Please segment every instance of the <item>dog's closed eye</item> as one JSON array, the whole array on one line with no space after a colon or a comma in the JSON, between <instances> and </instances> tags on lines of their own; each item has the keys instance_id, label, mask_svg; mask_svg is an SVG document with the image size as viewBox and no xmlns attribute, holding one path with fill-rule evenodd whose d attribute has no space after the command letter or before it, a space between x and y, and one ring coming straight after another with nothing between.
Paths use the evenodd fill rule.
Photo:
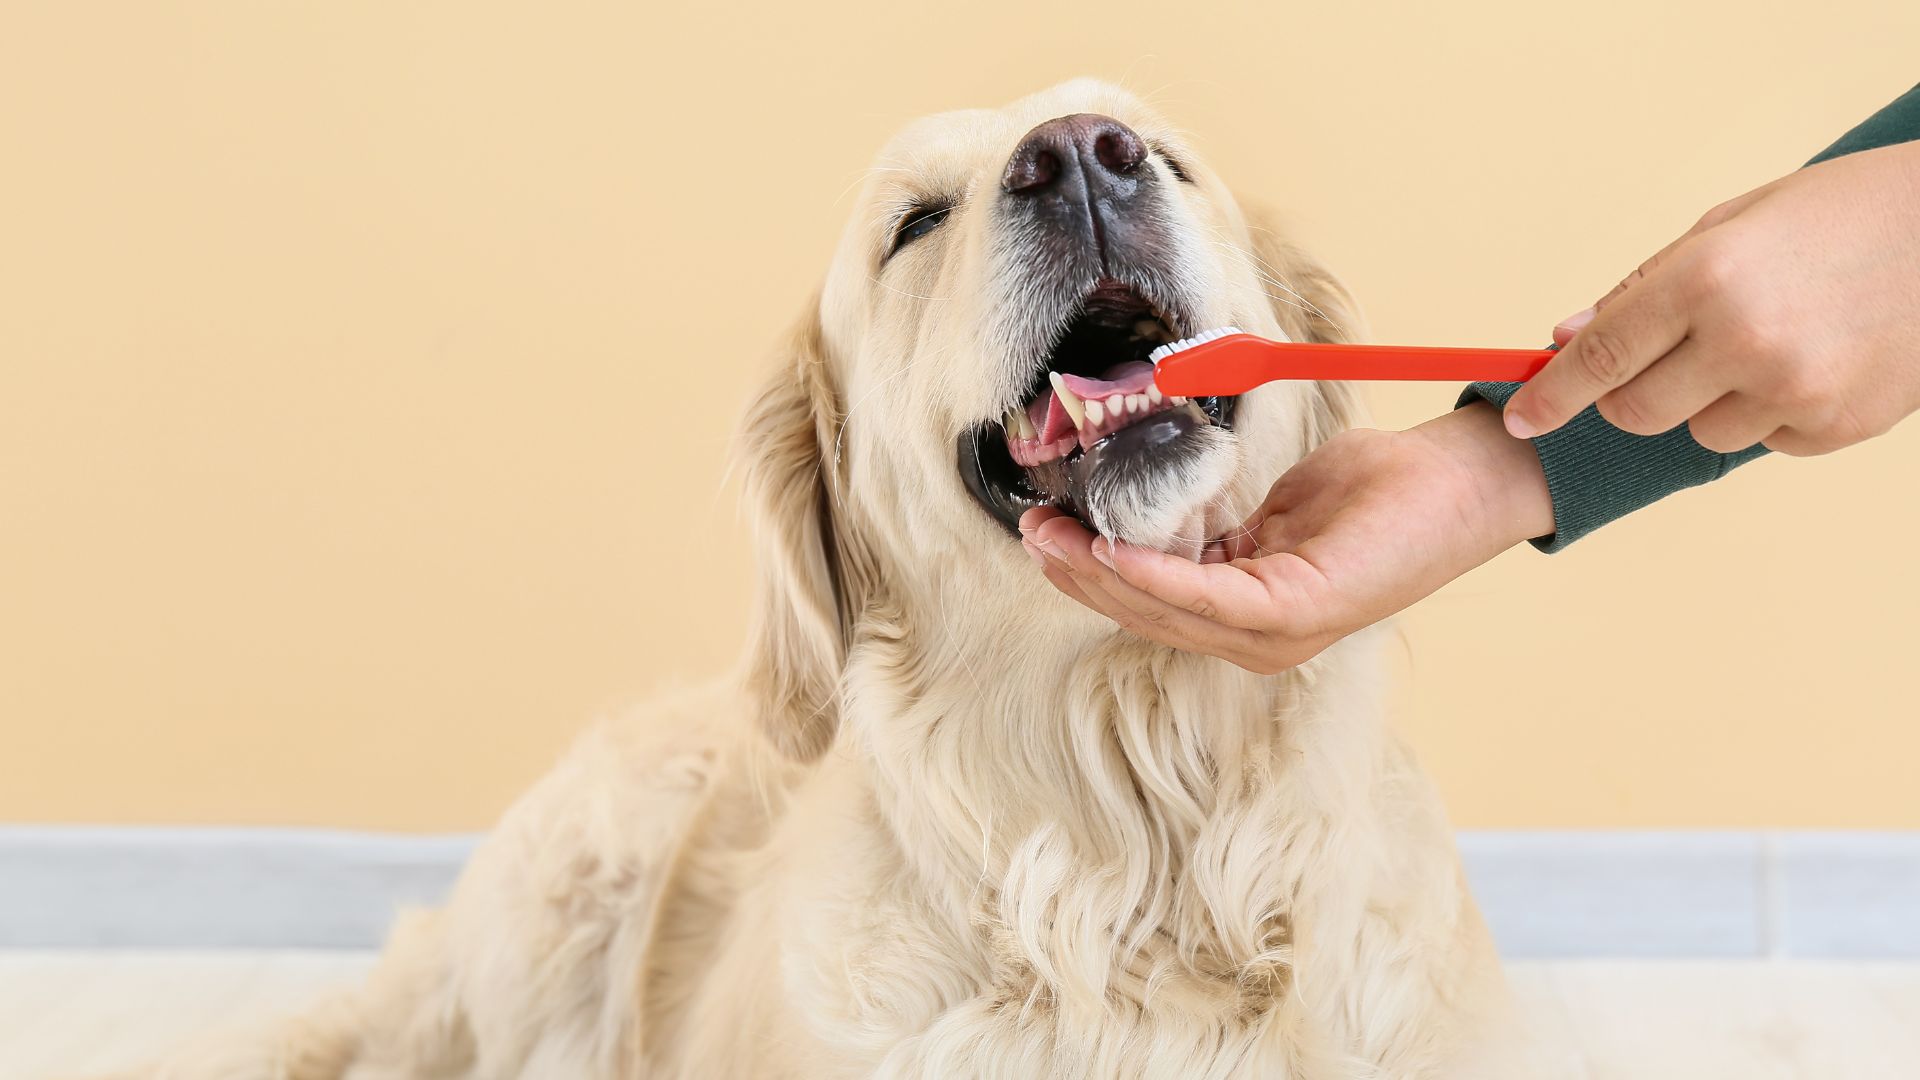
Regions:
<instances>
[{"instance_id":1,"label":"dog's closed eye","mask_svg":"<svg viewBox=\"0 0 1920 1080\"><path fill-rule=\"evenodd\" d=\"M902 215L895 230L888 257L897 253L908 244L930 233L946 220L952 209L951 204L927 204L913 207Z\"/></svg>"}]
</instances>

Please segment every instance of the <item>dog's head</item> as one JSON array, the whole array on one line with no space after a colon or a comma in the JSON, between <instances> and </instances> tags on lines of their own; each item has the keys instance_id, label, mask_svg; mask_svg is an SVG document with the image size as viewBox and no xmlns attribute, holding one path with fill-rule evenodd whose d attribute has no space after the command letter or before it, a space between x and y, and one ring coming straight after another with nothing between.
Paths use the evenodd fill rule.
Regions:
<instances>
[{"instance_id":1,"label":"dog's head","mask_svg":"<svg viewBox=\"0 0 1920 1080\"><path fill-rule=\"evenodd\" d=\"M896 603L976 603L967 617L993 624L1059 601L1017 548L1014 523L1027 507L1057 505L1106 536L1186 554L1238 521L1286 466L1349 420L1354 405L1342 386L1274 383L1238 398L1168 399L1153 388L1148 353L1162 343L1226 325L1291 340L1342 340L1354 326L1350 299L1324 269L1270 231L1249 223L1223 182L1175 131L1122 89L1080 79L996 109L939 114L910 125L884 149L862 188L816 309L747 418L746 468L767 579L753 674L784 746L805 757L831 737L838 672L860 611L883 579ZM1109 632L1084 619L1084 633Z\"/></svg>"}]
</instances>

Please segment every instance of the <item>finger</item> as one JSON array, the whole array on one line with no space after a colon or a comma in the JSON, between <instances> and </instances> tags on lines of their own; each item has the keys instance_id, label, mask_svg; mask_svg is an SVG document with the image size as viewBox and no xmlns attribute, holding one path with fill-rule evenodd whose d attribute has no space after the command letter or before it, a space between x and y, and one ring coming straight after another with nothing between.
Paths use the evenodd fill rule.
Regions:
<instances>
[{"instance_id":1,"label":"finger","mask_svg":"<svg viewBox=\"0 0 1920 1080\"><path fill-rule=\"evenodd\" d=\"M1040 525L1047 521L1069 516L1051 504L1031 508L1022 513L1018 521L1017 526L1023 540L1029 538Z\"/></svg>"},{"instance_id":2,"label":"finger","mask_svg":"<svg viewBox=\"0 0 1920 1080\"><path fill-rule=\"evenodd\" d=\"M1690 338L1623 385L1601 396L1596 404L1602 416L1614 426L1630 433L1649 436L1672 430L1731 391L1733 371L1726 357Z\"/></svg>"},{"instance_id":3,"label":"finger","mask_svg":"<svg viewBox=\"0 0 1920 1080\"><path fill-rule=\"evenodd\" d=\"M1803 457L1824 455L1846 448L1885 431L1842 424L1830 424L1820 427L1783 426L1760 440L1769 449L1792 456Z\"/></svg>"},{"instance_id":4,"label":"finger","mask_svg":"<svg viewBox=\"0 0 1920 1080\"><path fill-rule=\"evenodd\" d=\"M1213 561L1224 562L1256 557L1264 553L1256 534L1269 515L1268 509L1264 506L1256 514L1217 540L1222 558Z\"/></svg>"},{"instance_id":5,"label":"finger","mask_svg":"<svg viewBox=\"0 0 1920 1080\"><path fill-rule=\"evenodd\" d=\"M1287 502L1286 491L1288 476L1284 473L1271 487L1258 506L1238 525L1212 542L1218 545L1221 558L1212 561L1203 557L1202 562L1220 561L1224 562L1253 557L1260 553L1255 533L1268 518L1284 513Z\"/></svg>"},{"instance_id":6,"label":"finger","mask_svg":"<svg viewBox=\"0 0 1920 1080\"><path fill-rule=\"evenodd\" d=\"M1799 457L1818 456L1843 448L1844 444L1836 444L1833 440L1817 437L1792 428L1784 427L1767 434L1761 441L1768 449L1787 455Z\"/></svg>"},{"instance_id":7,"label":"finger","mask_svg":"<svg viewBox=\"0 0 1920 1080\"><path fill-rule=\"evenodd\" d=\"M1238 562L1198 564L1125 543L1110 543L1106 548L1114 571L1122 582L1160 601L1210 621L1246 629L1274 630L1287 621L1289 612L1275 609L1274 597L1266 583Z\"/></svg>"},{"instance_id":8,"label":"finger","mask_svg":"<svg viewBox=\"0 0 1920 1080\"><path fill-rule=\"evenodd\" d=\"M1638 265L1585 311L1563 321L1555 330L1566 329L1575 333L1591 322L1593 317L1661 267L1677 249L1705 227L1705 218ZM1571 339L1574 333L1569 333L1566 338Z\"/></svg>"},{"instance_id":9,"label":"finger","mask_svg":"<svg viewBox=\"0 0 1920 1080\"><path fill-rule=\"evenodd\" d=\"M1582 329L1588 324L1597 313L1598 303L1567 317L1555 326L1551 337L1555 344L1564 347Z\"/></svg>"},{"instance_id":10,"label":"finger","mask_svg":"<svg viewBox=\"0 0 1920 1080\"><path fill-rule=\"evenodd\" d=\"M1103 615L1111 615L1106 608L1113 605L1111 599L1103 595L1098 597L1089 594L1074 577L1063 561L1040 554L1036 548L1034 553L1045 578L1061 592L1083 606Z\"/></svg>"},{"instance_id":11,"label":"finger","mask_svg":"<svg viewBox=\"0 0 1920 1080\"><path fill-rule=\"evenodd\" d=\"M1731 219L1767 189L1754 190L1712 208L1685 232L1639 265L1636 269L1590 307L1563 320L1555 328L1553 340L1562 347L1600 311L1634 285L1661 267L1676 250L1693 238Z\"/></svg>"},{"instance_id":12,"label":"finger","mask_svg":"<svg viewBox=\"0 0 1920 1080\"><path fill-rule=\"evenodd\" d=\"M1778 416L1770 404L1752 395L1735 392L1724 395L1691 418L1687 423L1692 438L1703 447L1718 453L1734 453L1760 443L1782 427Z\"/></svg>"},{"instance_id":13,"label":"finger","mask_svg":"<svg viewBox=\"0 0 1920 1080\"><path fill-rule=\"evenodd\" d=\"M1293 512L1299 505L1280 489L1289 477L1283 476L1263 505L1240 526L1220 539L1223 561L1261 558L1291 548L1305 537L1296 535L1301 529Z\"/></svg>"},{"instance_id":14,"label":"finger","mask_svg":"<svg viewBox=\"0 0 1920 1080\"><path fill-rule=\"evenodd\" d=\"M1218 623L1180 609L1127 584L1114 571L1095 558L1082 530L1051 522L1037 534L1038 545L1066 571L1102 612L1130 631L1173 647L1220 656L1249 651L1260 643L1250 632Z\"/></svg>"},{"instance_id":15,"label":"finger","mask_svg":"<svg viewBox=\"0 0 1920 1080\"><path fill-rule=\"evenodd\" d=\"M1506 427L1518 438L1531 438L1557 429L1605 393L1621 385L1668 352L1685 337L1688 316L1676 290L1667 287L1658 272L1605 307L1535 377L1512 396L1505 410Z\"/></svg>"},{"instance_id":16,"label":"finger","mask_svg":"<svg viewBox=\"0 0 1920 1080\"><path fill-rule=\"evenodd\" d=\"M1067 523L1061 528L1080 528L1079 521L1050 506L1032 508L1023 513L1018 523L1023 549L1042 570L1047 580L1071 599L1101 614L1110 614L1109 607L1118 610L1118 606L1108 597L1088 591L1073 576L1058 552L1043 550L1038 541L1039 526L1055 520L1063 520Z\"/></svg>"},{"instance_id":17,"label":"finger","mask_svg":"<svg viewBox=\"0 0 1920 1080\"><path fill-rule=\"evenodd\" d=\"M1156 612L1151 617L1113 595L1096 581L1091 566L1076 567L1062 549L1055 544L1048 555L1034 549L1046 579L1065 595L1091 610L1112 620L1122 628L1170 647L1206 653L1241 663L1229 642L1210 640L1210 635L1182 633Z\"/></svg>"}]
</instances>

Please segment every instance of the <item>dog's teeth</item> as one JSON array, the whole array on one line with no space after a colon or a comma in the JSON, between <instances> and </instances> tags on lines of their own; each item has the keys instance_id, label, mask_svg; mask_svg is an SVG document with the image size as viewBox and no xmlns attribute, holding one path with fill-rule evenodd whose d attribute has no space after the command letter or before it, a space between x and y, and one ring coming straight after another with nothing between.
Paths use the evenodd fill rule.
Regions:
<instances>
[{"instance_id":1,"label":"dog's teeth","mask_svg":"<svg viewBox=\"0 0 1920 1080\"><path fill-rule=\"evenodd\" d=\"M1137 394L1127 396L1125 403L1126 411L1130 414L1137 414L1143 411L1145 406L1145 395Z\"/></svg>"},{"instance_id":2,"label":"dog's teeth","mask_svg":"<svg viewBox=\"0 0 1920 1080\"><path fill-rule=\"evenodd\" d=\"M1017 412L1023 438L1030 439L1037 439L1037 432L1027 412L1023 409Z\"/></svg>"},{"instance_id":3,"label":"dog's teeth","mask_svg":"<svg viewBox=\"0 0 1920 1080\"><path fill-rule=\"evenodd\" d=\"M1160 390L1155 386L1150 385L1146 392L1148 399L1152 404L1157 405L1161 404L1164 400L1164 396Z\"/></svg>"},{"instance_id":4,"label":"dog's teeth","mask_svg":"<svg viewBox=\"0 0 1920 1080\"><path fill-rule=\"evenodd\" d=\"M1089 399L1084 404L1085 414L1088 421L1096 425L1100 424L1106 417L1106 410L1098 399Z\"/></svg>"},{"instance_id":5,"label":"dog's teeth","mask_svg":"<svg viewBox=\"0 0 1920 1080\"><path fill-rule=\"evenodd\" d=\"M1056 372L1049 372L1049 378L1057 397L1077 429L1085 425L1085 414L1082 402L1066 385L1061 375Z\"/></svg>"},{"instance_id":6,"label":"dog's teeth","mask_svg":"<svg viewBox=\"0 0 1920 1080\"><path fill-rule=\"evenodd\" d=\"M1188 399L1180 396L1173 396L1168 399L1172 405L1177 407L1185 404Z\"/></svg>"}]
</instances>

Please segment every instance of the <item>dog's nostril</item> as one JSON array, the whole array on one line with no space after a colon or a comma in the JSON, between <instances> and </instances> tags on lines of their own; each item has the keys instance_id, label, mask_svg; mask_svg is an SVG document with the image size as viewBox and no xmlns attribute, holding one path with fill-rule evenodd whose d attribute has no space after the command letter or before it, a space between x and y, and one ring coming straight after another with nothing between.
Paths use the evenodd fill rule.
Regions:
<instances>
[{"instance_id":1,"label":"dog's nostril","mask_svg":"<svg viewBox=\"0 0 1920 1080\"><path fill-rule=\"evenodd\" d=\"M1139 167L1146 155L1146 150L1140 139L1129 130L1116 124L1114 128L1101 133L1095 140L1095 155L1101 165L1114 172L1122 174L1130 173Z\"/></svg>"},{"instance_id":2,"label":"dog's nostril","mask_svg":"<svg viewBox=\"0 0 1920 1080\"><path fill-rule=\"evenodd\" d=\"M1060 171L1060 160L1053 151L1044 147L1023 148L1024 153L1018 153L1011 159L1003 181L1003 188L1010 192L1020 192L1047 186L1053 183Z\"/></svg>"},{"instance_id":3,"label":"dog's nostril","mask_svg":"<svg viewBox=\"0 0 1920 1080\"><path fill-rule=\"evenodd\" d=\"M1084 113L1049 120L1029 131L1014 152L1003 175L1002 188L1009 193L1036 194L1046 190L1066 176L1075 161L1091 182L1098 183L1093 174L1132 175L1147 157L1147 148L1137 134L1116 119L1104 115Z\"/></svg>"}]
</instances>

